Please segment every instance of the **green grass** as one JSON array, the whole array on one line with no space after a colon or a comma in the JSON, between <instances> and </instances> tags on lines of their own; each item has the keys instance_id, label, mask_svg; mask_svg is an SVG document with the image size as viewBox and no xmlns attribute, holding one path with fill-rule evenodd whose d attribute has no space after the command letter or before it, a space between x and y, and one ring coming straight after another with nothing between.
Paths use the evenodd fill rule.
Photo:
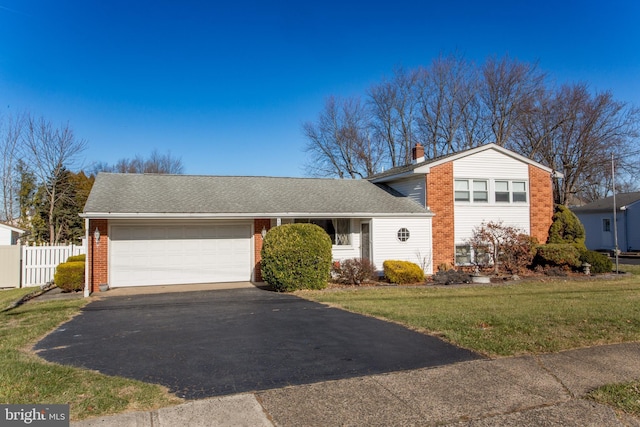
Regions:
<instances>
[{"instance_id":1,"label":"green grass","mask_svg":"<svg viewBox=\"0 0 640 427\"><path fill-rule=\"evenodd\" d=\"M532 281L499 286L441 287L413 288L399 287L299 292L298 295L352 311L401 323L411 328L439 336L455 344L492 357L551 352L601 344L640 341L640 266L621 265L621 269L634 275L610 280L564 280ZM589 398L635 416L640 416L640 380L628 383L608 385L589 393Z\"/></svg>"},{"instance_id":2,"label":"green grass","mask_svg":"<svg viewBox=\"0 0 640 427\"><path fill-rule=\"evenodd\" d=\"M619 410L640 418L640 381L633 381L628 383L609 385L603 386L589 393L587 397L600 403L609 405Z\"/></svg>"},{"instance_id":3,"label":"green grass","mask_svg":"<svg viewBox=\"0 0 640 427\"><path fill-rule=\"evenodd\" d=\"M24 288L18 289L4 290L0 291L0 310L2 310L21 298L26 295L39 290L39 287L31 288Z\"/></svg>"},{"instance_id":4,"label":"green grass","mask_svg":"<svg viewBox=\"0 0 640 427\"><path fill-rule=\"evenodd\" d=\"M640 278L635 275L623 279L601 280L565 280L531 281L499 286L433 287L411 288L405 287L365 288L353 290L310 291L298 293L303 297L338 306L347 310L394 321L415 329L439 336L450 342L491 357L552 352L594 345L634 341L640 341Z\"/></svg>"},{"instance_id":5,"label":"green grass","mask_svg":"<svg viewBox=\"0 0 640 427\"><path fill-rule=\"evenodd\" d=\"M87 299L43 302L34 301L7 312L0 314L0 403L24 404L44 404L69 403L72 420L133 410L148 410L181 402L181 400L169 394L164 387L123 378L106 376L93 371L48 363L30 351L31 347L42 337L79 312L80 308L86 304ZM0 307L5 307L30 291L18 289L0 292Z\"/></svg>"}]
</instances>

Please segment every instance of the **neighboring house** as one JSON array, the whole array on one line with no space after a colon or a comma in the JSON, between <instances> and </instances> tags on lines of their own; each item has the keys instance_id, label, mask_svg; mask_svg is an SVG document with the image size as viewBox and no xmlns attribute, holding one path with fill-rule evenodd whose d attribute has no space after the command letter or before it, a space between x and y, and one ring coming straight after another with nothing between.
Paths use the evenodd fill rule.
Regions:
<instances>
[{"instance_id":1,"label":"neighboring house","mask_svg":"<svg viewBox=\"0 0 640 427\"><path fill-rule=\"evenodd\" d=\"M586 234L586 245L589 250L615 251L614 220L614 212L613 195L579 207L573 207L572 210L583 224ZM618 242L618 249L624 252L631 252L640 251L640 192L617 194L615 207Z\"/></svg>"},{"instance_id":2,"label":"neighboring house","mask_svg":"<svg viewBox=\"0 0 640 427\"><path fill-rule=\"evenodd\" d=\"M400 167L369 177L370 182L386 185L411 198L435 215L432 220L433 234L433 261L434 269L441 265L471 265L474 260L472 251L467 241L472 235L474 228L488 221L502 221L504 225L517 227L542 242L546 242L554 208L553 203L552 179L563 175L555 173L549 168L518 154L494 144L489 144L461 152L425 161L423 146L417 145L413 150L413 164Z\"/></svg>"},{"instance_id":3,"label":"neighboring house","mask_svg":"<svg viewBox=\"0 0 640 427\"><path fill-rule=\"evenodd\" d=\"M108 284L112 287L242 281L261 281L260 263L263 233L280 224L311 221L325 229L333 241L333 256L335 260L364 257L371 259L377 269L381 271L383 261L389 259L408 260L422 265L426 273L432 273L431 211L383 184L378 185L366 180L350 180L298 178L121 174L99 173L81 216L85 218L89 245L87 250L88 268L86 293L97 291L100 284Z\"/></svg>"},{"instance_id":4,"label":"neighboring house","mask_svg":"<svg viewBox=\"0 0 640 427\"><path fill-rule=\"evenodd\" d=\"M3 222L0 222L0 245L14 245L18 244L19 239L22 234L26 231Z\"/></svg>"}]
</instances>

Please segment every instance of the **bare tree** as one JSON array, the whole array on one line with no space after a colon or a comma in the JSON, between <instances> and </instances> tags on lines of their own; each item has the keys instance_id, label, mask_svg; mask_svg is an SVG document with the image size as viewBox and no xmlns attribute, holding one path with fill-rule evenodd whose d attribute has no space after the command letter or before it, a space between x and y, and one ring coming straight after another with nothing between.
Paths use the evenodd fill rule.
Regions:
<instances>
[{"instance_id":1,"label":"bare tree","mask_svg":"<svg viewBox=\"0 0 640 427\"><path fill-rule=\"evenodd\" d=\"M371 112L372 118L370 126L373 131L373 136L376 141L380 141L385 147L386 155L389 161L391 167L399 166L403 157L400 153L402 144L398 144L396 130L398 127L398 120L395 113L395 107L397 95L397 91L395 86L392 82L384 81L379 84L371 87L368 92L369 102L369 107Z\"/></svg>"},{"instance_id":2,"label":"bare tree","mask_svg":"<svg viewBox=\"0 0 640 427\"><path fill-rule=\"evenodd\" d=\"M170 151L164 154L159 153L158 150L153 150L147 159L138 153L132 158L121 158L113 166L103 162L95 164L91 169L93 174L100 172L133 173L164 174L181 174L185 171L181 158L173 157Z\"/></svg>"},{"instance_id":3,"label":"bare tree","mask_svg":"<svg viewBox=\"0 0 640 427\"><path fill-rule=\"evenodd\" d=\"M382 149L368 136L367 129L366 111L359 99L350 98L342 100L334 97L330 97L326 100L324 110L320 113L316 123L307 122L303 126L303 131L307 139L306 150L311 156L306 168L313 176L337 176L341 178L361 178L375 173L382 156Z\"/></svg>"},{"instance_id":4,"label":"bare tree","mask_svg":"<svg viewBox=\"0 0 640 427\"><path fill-rule=\"evenodd\" d=\"M75 165L80 155L86 148L86 141L76 138L68 123L56 128L48 121L43 118L37 119L29 116L26 121L24 144L29 157L29 163L38 181L43 183L42 187L45 193L48 211L46 220L49 228L49 244L58 244L59 231L55 216L56 208L70 198L69 186L65 185L65 179L68 167Z\"/></svg>"},{"instance_id":5,"label":"bare tree","mask_svg":"<svg viewBox=\"0 0 640 427\"><path fill-rule=\"evenodd\" d=\"M614 100L610 92L592 94L586 84L563 85L557 92L543 96L527 114L520 117L518 129L519 141L514 148L521 153L545 164L564 175L563 180L556 180L554 184L555 203L564 204L578 200L588 201L605 196L610 183L610 160L612 153L618 158L621 167L631 173L637 170L637 156L631 156L633 143L638 136L638 123L640 112L636 109L628 109L625 104Z\"/></svg>"},{"instance_id":6,"label":"bare tree","mask_svg":"<svg viewBox=\"0 0 640 427\"><path fill-rule=\"evenodd\" d=\"M511 139L514 128L520 116L526 113L537 93L543 89L545 75L537 70L537 64L531 64L517 61L506 56L499 59L495 57L487 59L482 68L483 78L480 89L480 97L487 112L487 116L495 143L504 147Z\"/></svg>"},{"instance_id":7,"label":"bare tree","mask_svg":"<svg viewBox=\"0 0 640 427\"><path fill-rule=\"evenodd\" d=\"M479 118L470 116L471 110L477 100L477 88L474 82L472 65L462 57L452 55L445 57L441 56L434 60L428 68L422 69L419 75L419 114L420 135L428 157L435 157L469 148L477 144L473 138L464 138L465 127L463 122L468 119L472 122L465 129L471 129Z\"/></svg>"},{"instance_id":8,"label":"bare tree","mask_svg":"<svg viewBox=\"0 0 640 427\"><path fill-rule=\"evenodd\" d=\"M626 188L635 189L634 178L640 175L640 153L636 147L639 134L640 110L616 101L609 92L594 93L584 84L565 85L558 88L549 86L544 73L538 70L536 63L521 62L508 56L489 58L479 67L458 55L437 57L428 67L409 70L397 69L392 77L372 86L367 92L366 113L359 101L352 99L342 101L330 97L316 123L305 123L303 130L308 140L307 151L312 154L310 172L317 175L331 175L354 178L377 172L380 165L395 167L409 163L412 145L420 141L425 148L426 157L431 158L493 142L522 154L564 174L564 179L554 181L555 201L564 204L575 198L584 201L606 196L610 186L610 157L613 153Z\"/></svg>"},{"instance_id":9,"label":"bare tree","mask_svg":"<svg viewBox=\"0 0 640 427\"><path fill-rule=\"evenodd\" d=\"M10 116L0 117L0 153L2 156L2 160L0 164L0 171L2 206L2 220L9 223L13 223L18 213L15 205L19 184L19 178L17 175L17 163L20 157L20 141L21 135L24 125L24 115Z\"/></svg>"},{"instance_id":10,"label":"bare tree","mask_svg":"<svg viewBox=\"0 0 640 427\"><path fill-rule=\"evenodd\" d=\"M411 148L417 141L416 137L417 115L415 110L417 105L417 83L420 70L405 70L400 68L395 71L392 80L383 80L380 84L372 86L368 92L368 100L367 104L370 112L370 126L373 130L373 138L385 148L387 161L390 167L394 167L406 164L411 161Z\"/></svg>"},{"instance_id":11,"label":"bare tree","mask_svg":"<svg viewBox=\"0 0 640 427\"><path fill-rule=\"evenodd\" d=\"M153 150L149 157L145 162L145 173L164 174L182 174L184 169L180 158L176 158L172 156L170 151L164 154L160 154L157 150Z\"/></svg>"}]
</instances>

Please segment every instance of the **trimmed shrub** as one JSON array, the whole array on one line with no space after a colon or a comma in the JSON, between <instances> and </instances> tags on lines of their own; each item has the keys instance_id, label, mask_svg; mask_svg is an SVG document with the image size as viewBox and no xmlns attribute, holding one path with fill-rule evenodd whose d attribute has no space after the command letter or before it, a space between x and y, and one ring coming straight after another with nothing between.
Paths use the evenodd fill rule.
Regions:
<instances>
[{"instance_id":1,"label":"trimmed shrub","mask_svg":"<svg viewBox=\"0 0 640 427\"><path fill-rule=\"evenodd\" d=\"M582 224L576 215L564 205L556 205L553 217L553 222L549 230L549 237L547 243L554 244L571 244L581 251L586 250L585 241L585 230Z\"/></svg>"},{"instance_id":2,"label":"trimmed shrub","mask_svg":"<svg viewBox=\"0 0 640 427\"><path fill-rule=\"evenodd\" d=\"M332 275L337 282L346 284L361 285L359 284L373 281L376 277L375 268L368 258L354 258L335 263L332 268Z\"/></svg>"},{"instance_id":3,"label":"trimmed shrub","mask_svg":"<svg viewBox=\"0 0 640 427\"><path fill-rule=\"evenodd\" d=\"M278 292L288 292L303 289L322 289L326 287L330 274L332 255L332 242L328 234L319 226L312 224L287 224L270 229L264 239L261 255L262 257L261 266L262 276L264 280Z\"/></svg>"},{"instance_id":4,"label":"trimmed shrub","mask_svg":"<svg viewBox=\"0 0 640 427\"><path fill-rule=\"evenodd\" d=\"M408 261L390 260L386 260L383 264L384 274L391 283L402 284L421 282L425 280L425 275L423 270L416 264Z\"/></svg>"},{"instance_id":5,"label":"trimmed shrub","mask_svg":"<svg viewBox=\"0 0 640 427\"><path fill-rule=\"evenodd\" d=\"M546 244L538 247L534 261L534 265L564 267L577 268L581 265L580 258L580 252L571 244Z\"/></svg>"},{"instance_id":6,"label":"trimmed shrub","mask_svg":"<svg viewBox=\"0 0 640 427\"><path fill-rule=\"evenodd\" d=\"M85 262L75 261L73 262L66 262L58 265L54 277L54 283L60 288L66 291L78 291L83 289L85 278Z\"/></svg>"},{"instance_id":7,"label":"trimmed shrub","mask_svg":"<svg viewBox=\"0 0 640 427\"><path fill-rule=\"evenodd\" d=\"M587 250L582 252L580 256L580 263L588 263L591 265L590 269L592 274L598 274L610 272L613 270L613 262L608 256L598 252L592 251Z\"/></svg>"},{"instance_id":8,"label":"trimmed shrub","mask_svg":"<svg viewBox=\"0 0 640 427\"><path fill-rule=\"evenodd\" d=\"M86 255L84 254L80 254L82 255L77 255L68 257L66 261L67 262L86 262Z\"/></svg>"}]
</instances>

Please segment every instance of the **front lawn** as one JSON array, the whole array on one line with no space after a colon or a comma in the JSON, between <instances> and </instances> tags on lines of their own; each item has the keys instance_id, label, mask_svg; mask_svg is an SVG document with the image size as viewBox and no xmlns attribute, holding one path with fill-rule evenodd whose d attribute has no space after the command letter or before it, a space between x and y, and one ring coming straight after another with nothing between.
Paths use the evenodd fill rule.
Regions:
<instances>
[{"instance_id":1,"label":"front lawn","mask_svg":"<svg viewBox=\"0 0 640 427\"><path fill-rule=\"evenodd\" d=\"M117 377L106 376L93 371L48 363L31 352L32 345L60 324L78 313L88 300L75 300L40 302L34 301L9 311L0 314L0 402L15 404L46 404L69 403L72 420L133 410L148 410L181 402L181 400L169 394L165 388L155 385ZM4 308L17 299L33 290L16 289L0 292L0 307Z\"/></svg>"},{"instance_id":2,"label":"front lawn","mask_svg":"<svg viewBox=\"0 0 640 427\"><path fill-rule=\"evenodd\" d=\"M595 345L635 341L640 341L640 276L605 280L550 279L545 281L529 281L495 286L435 287L383 287L341 290L298 292L299 296L334 305L351 311L394 321L415 329L439 336L448 341L491 357L550 352Z\"/></svg>"}]
</instances>

